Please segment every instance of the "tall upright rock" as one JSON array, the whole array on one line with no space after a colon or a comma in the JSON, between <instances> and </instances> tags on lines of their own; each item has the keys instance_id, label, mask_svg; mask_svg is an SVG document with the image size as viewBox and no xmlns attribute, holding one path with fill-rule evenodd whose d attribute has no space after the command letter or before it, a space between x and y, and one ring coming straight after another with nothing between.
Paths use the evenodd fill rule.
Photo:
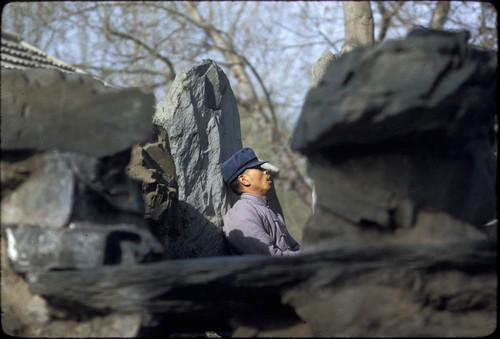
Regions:
<instances>
[{"instance_id":1,"label":"tall upright rock","mask_svg":"<svg viewBox=\"0 0 500 339\"><path fill-rule=\"evenodd\" d=\"M160 129L166 131L171 152L175 165L178 184L178 224L169 245L171 258L221 255L226 253L225 241L222 232L223 217L230 205L231 198L224 186L220 164L242 147L239 116L236 100L226 75L213 60L205 60L199 64L188 70L178 73L166 98L157 104L153 122Z\"/></svg>"}]
</instances>

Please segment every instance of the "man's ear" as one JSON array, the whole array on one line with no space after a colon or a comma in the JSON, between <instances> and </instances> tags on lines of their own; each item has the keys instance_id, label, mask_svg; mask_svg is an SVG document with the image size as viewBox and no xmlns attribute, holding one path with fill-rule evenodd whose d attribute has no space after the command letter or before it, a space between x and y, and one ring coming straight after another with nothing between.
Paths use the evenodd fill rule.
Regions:
<instances>
[{"instance_id":1,"label":"man's ear","mask_svg":"<svg viewBox=\"0 0 500 339\"><path fill-rule=\"evenodd\" d=\"M243 186L247 187L251 184L250 183L248 180L247 176L243 174L240 174L237 179Z\"/></svg>"}]
</instances>

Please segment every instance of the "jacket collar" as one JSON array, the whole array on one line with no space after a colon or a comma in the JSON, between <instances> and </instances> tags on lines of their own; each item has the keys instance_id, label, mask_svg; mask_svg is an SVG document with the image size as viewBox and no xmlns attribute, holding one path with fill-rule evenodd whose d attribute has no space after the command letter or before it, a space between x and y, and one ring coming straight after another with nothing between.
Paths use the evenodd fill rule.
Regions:
<instances>
[{"instance_id":1,"label":"jacket collar","mask_svg":"<svg viewBox=\"0 0 500 339\"><path fill-rule=\"evenodd\" d=\"M255 194L251 193L242 193L240 199L247 200L262 206L268 206L268 201L261 197Z\"/></svg>"}]
</instances>

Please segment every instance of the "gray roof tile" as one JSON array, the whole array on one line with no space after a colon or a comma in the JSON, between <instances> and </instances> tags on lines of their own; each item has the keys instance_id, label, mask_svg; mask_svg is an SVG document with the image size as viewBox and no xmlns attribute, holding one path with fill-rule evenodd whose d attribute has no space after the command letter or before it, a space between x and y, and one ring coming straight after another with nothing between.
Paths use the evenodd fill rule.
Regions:
<instances>
[{"instance_id":1,"label":"gray roof tile","mask_svg":"<svg viewBox=\"0 0 500 339\"><path fill-rule=\"evenodd\" d=\"M54 68L67 72L84 73L84 72L60 60L49 55L35 47L25 42L16 34L13 33L1 32L1 69L19 69L21 70L33 68L45 68L49 69Z\"/></svg>"}]
</instances>

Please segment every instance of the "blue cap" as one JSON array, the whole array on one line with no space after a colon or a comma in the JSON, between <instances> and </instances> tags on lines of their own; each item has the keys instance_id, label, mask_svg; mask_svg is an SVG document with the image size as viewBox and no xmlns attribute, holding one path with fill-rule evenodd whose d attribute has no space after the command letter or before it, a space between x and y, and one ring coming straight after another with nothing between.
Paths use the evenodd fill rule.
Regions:
<instances>
[{"instance_id":1,"label":"blue cap","mask_svg":"<svg viewBox=\"0 0 500 339\"><path fill-rule=\"evenodd\" d=\"M242 148L231 156L229 159L222 163L222 173L224 181L229 184L234 180L245 170L252 167L259 166L267 161L260 161L257 157L254 152L251 148Z\"/></svg>"}]
</instances>

